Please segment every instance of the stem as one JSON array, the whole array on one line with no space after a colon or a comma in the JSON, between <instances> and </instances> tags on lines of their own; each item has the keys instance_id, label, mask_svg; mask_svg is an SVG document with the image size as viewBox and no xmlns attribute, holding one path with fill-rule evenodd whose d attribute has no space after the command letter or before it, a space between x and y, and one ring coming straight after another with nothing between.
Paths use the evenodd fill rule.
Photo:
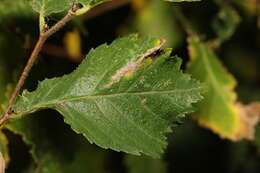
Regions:
<instances>
[{"instance_id":1,"label":"stem","mask_svg":"<svg viewBox=\"0 0 260 173\"><path fill-rule=\"evenodd\" d=\"M63 18L58 22L51 28L47 30L44 29L40 34L39 39L36 44L32 53L20 77L17 84L15 89L12 94L9 100L9 102L6 110L4 114L1 116L0 121L0 126L8 120L13 111L12 108L15 102L17 97L19 94L19 92L23 86L28 75L31 69L41 50L46 40L52 35L60 29L74 17L77 9L74 7L72 7L64 18Z\"/></svg>"}]
</instances>

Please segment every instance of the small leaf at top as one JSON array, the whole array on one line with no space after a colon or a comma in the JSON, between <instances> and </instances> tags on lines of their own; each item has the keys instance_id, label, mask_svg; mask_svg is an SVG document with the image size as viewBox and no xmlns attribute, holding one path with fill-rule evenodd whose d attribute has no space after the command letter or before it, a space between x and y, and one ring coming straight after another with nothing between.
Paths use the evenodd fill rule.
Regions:
<instances>
[{"instance_id":1,"label":"small leaf at top","mask_svg":"<svg viewBox=\"0 0 260 173\"><path fill-rule=\"evenodd\" d=\"M197 81L192 79L189 75L183 74L180 70L181 60L176 57L170 57L171 50L159 50L163 41L146 37L140 38L135 35L131 35L114 41L110 46L105 44L98 47L90 52L80 66L72 73L59 78L47 79L40 83L37 90L30 93L26 91L19 98L14 107L15 112L21 115L30 113L40 109L49 108L55 109L63 115L66 121L76 132L81 133L90 141L104 148L110 148L117 151L122 151L138 155L141 153L155 157L159 157L167 145L165 134L171 131L170 121L179 121L185 114L193 111L191 104L196 102L202 98L200 94L203 89Z\"/></svg>"},{"instance_id":2,"label":"small leaf at top","mask_svg":"<svg viewBox=\"0 0 260 173\"><path fill-rule=\"evenodd\" d=\"M79 3L83 6L83 9L81 9L85 12L91 8L103 2L109 1L107 0L32 0L32 5L33 9L39 13L43 16L47 16L53 13L58 13L67 10L71 7L74 2Z\"/></svg>"},{"instance_id":3,"label":"small leaf at top","mask_svg":"<svg viewBox=\"0 0 260 173\"><path fill-rule=\"evenodd\" d=\"M1 0L0 5L0 22L9 22L13 19L11 18L19 18L23 17L30 18L37 16L34 14L36 14L30 7L30 5L29 0Z\"/></svg>"}]
</instances>

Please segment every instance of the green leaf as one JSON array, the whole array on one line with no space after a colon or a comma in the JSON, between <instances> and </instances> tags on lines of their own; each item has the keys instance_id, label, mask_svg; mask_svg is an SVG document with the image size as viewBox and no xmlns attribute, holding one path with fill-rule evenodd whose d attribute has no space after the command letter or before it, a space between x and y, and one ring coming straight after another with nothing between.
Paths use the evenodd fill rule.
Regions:
<instances>
[{"instance_id":1,"label":"green leaf","mask_svg":"<svg viewBox=\"0 0 260 173\"><path fill-rule=\"evenodd\" d=\"M127 167L129 171L129 173L166 173L167 171L167 165L164 161L159 159L155 159L144 157L139 157L130 155L126 155L125 162Z\"/></svg>"},{"instance_id":2,"label":"green leaf","mask_svg":"<svg viewBox=\"0 0 260 173\"><path fill-rule=\"evenodd\" d=\"M87 11L91 8L95 6L104 2L109 1L107 0L68 0L32 0L32 5L33 9L39 13L43 16L47 16L53 13L58 13L69 9L74 1L79 3L83 5L83 9L80 10L85 12Z\"/></svg>"},{"instance_id":3,"label":"green leaf","mask_svg":"<svg viewBox=\"0 0 260 173\"><path fill-rule=\"evenodd\" d=\"M33 0L32 2L32 6L34 10L38 12L44 16L51 15L49 14L61 12L66 10L70 8L72 4L73 1L71 0Z\"/></svg>"},{"instance_id":4,"label":"green leaf","mask_svg":"<svg viewBox=\"0 0 260 173\"><path fill-rule=\"evenodd\" d=\"M0 5L0 22L7 22L11 20L11 18L18 18L25 17L30 18L35 15L34 14L33 10L30 7L29 0L1 0Z\"/></svg>"},{"instance_id":5,"label":"green leaf","mask_svg":"<svg viewBox=\"0 0 260 173\"><path fill-rule=\"evenodd\" d=\"M155 0L151 0L146 3L148 4L143 7L145 8L141 8L138 14L133 27L138 30L138 33L155 37L168 39L165 46L169 47L173 47L175 48L184 42L184 33L181 32L180 26L177 21L176 14L176 8L173 8L172 4L166 3L162 1Z\"/></svg>"},{"instance_id":6,"label":"green leaf","mask_svg":"<svg viewBox=\"0 0 260 173\"><path fill-rule=\"evenodd\" d=\"M179 121L185 114L193 111L191 104L196 102L202 98L200 93L203 89L198 82L190 78L190 76L184 74L179 70L181 63L180 59L175 57L170 57L170 50L156 56L149 57L150 53L159 48L161 44L160 40L148 38L139 38L135 35L131 35L117 40L110 45L103 45L90 52L77 70L70 74L60 78L48 79L40 83L37 90L30 93L25 91L14 106L14 111L20 116L45 108L51 108L56 110L64 116L66 122L71 125L76 132L81 133L90 141L104 148L110 148L117 151L122 151L134 154L138 154L142 153L156 157L158 157L166 146L166 139L165 134L171 131L170 121Z\"/></svg>"},{"instance_id":7,"label":"green leaf","mask_svg":"<svg viewBox=\"0 0 260 173\"><path fill-rule=\"evenodd\" d=\"M239 140L243 138L247 138L251 139L253 135L250 131L252 127L248 124L247 116L242 115L242 104L240 107L236 101L236 94L233 90L236 84L234 77L226 71L226 70L222 65L213 51L208 48L205 44L200 42L198 38L194 36L189 38L189 49L191 61L188 67L188 70L191 74L202 82L205 82L208 86L208 91L205 95L205 99L197 105L199 110L194 115L194 116L202 126L209 128L213 131L218 134L222 137L227 138L233 140Z\"/></svg>"}]
</instances>

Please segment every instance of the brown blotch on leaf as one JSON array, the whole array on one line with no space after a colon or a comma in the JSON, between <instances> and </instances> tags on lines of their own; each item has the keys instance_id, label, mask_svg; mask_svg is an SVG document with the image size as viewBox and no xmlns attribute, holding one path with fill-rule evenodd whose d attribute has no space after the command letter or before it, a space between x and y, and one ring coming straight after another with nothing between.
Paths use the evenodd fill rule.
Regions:
<instances>
[{"instance_id":1,"label":"brown blotch on leaf","mask_svg":"<svg viewBox=\"0 0 260 173\"><path fill-rule=\"evenodd\" d=\"M148 100L149 99L145 98L141 100L141 104L143 104L147 103Z\"/></svg>"},{"instance_id":2,"label":"brown blotch on leaf","mask_svg":"<svg viewBox=\"0 0 260 173\"><path fill-rule=\"evenodd\" d=\"M246 105L244 105L240 103L237 104L238 109L239 108L240 113L241 127L242 125L240 132L236 135L238 140L243 139L241 138L246 138L250 140L254 140L255 134L255 127L258 123L260 120L260 102L253 102L253 103Z\"/></svg>"},{"instance_id":3,"label":"brown blotch on leaf","mask_svg":"<svg viewBox=\"0 0 260 173\"><path fill-rule=\"evenodd\" d=\"M65 102L61 102L58 104L64 107L66 106L66 103Z\"/></svg>"},{"instance_id":4,"label":"brown blotch on leaf","mask_svg":"<svg viewBox=\"0 0 260 173\"><path fill-rule=\"evenodd\" d=\"M105 88L109 88L115 83L120 81L120 80L125 74L130 73L136 71L144 60L146 58L153 54L161 49L161 48L165 43L167 41L163 40L160 40L160 44L157 46L147 50L137 61L130 62L126 65L117 71L115 75L112 76L112 80L105 86Z\"/></svg>"}]
</instances>

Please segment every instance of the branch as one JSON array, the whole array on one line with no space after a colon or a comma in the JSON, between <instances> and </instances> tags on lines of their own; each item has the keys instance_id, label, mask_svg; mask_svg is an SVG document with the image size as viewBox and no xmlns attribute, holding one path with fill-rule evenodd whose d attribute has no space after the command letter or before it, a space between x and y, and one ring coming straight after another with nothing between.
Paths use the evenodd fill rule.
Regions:
<instances>
[{"instance_id":1,"label":"branch","mask_svg":"<svg viewBox=\"0 0 260 173\"><path fill-rule=\"evenodd\" d=\"M15 89L13 92L11 97L10 97L8 105L6 110L4 114L1 116L0 121L0 126L8 120L10 116L13 112L13 110L12 108L20 91L24 84L26 79L27 78L29 73L43 46L46 40L52 35L60 29L67 23L75 16L75 12L79 9L78 8L76 4L73 4L73 5L69 11L68 11L67 15L58 22L52 27L49 29L46 27L40 34L39 39L22 73L19 79Z\"/></svg>"}]
</instances>

